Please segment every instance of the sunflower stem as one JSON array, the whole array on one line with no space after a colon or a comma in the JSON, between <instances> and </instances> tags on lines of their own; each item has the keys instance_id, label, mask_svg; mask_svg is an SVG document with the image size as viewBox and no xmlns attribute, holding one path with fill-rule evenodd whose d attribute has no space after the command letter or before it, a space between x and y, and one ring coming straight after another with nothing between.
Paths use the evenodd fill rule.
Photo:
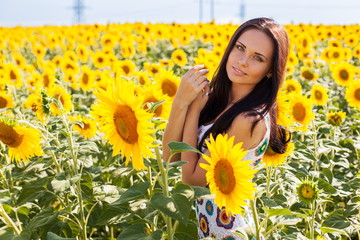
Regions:
<instances>
[{"instance_id":1,"label":"sunflower stem","mask_svg":"<svg viewBox=\"0 0 360 240\"><path fill-rule=\"evenodd\" d=\"M256 205L255 207L256 197L255 199L251 199L250 201L251 207L252 212L254 221L256 232L256 240L260 240L260 230L258 217L257 212Z\"/></svg>"},{"instance_id":2,"label":"sunflower stem","mask_svg":"<svg viewBox=\"0 0 360 240\"><path fill-rule=\"evenodd\" d=\"M318 155L317 150L318 146L317 137L317 131L314 120L312 120L311 123L312 128L313 132L312 136L313 136L314 153L314 155L316 159L317 160L318 160ZM317 171L318 169L317 165L317 161L315 161L314 162L314 171Z\"/></svg>"},{"instance_id":3,"label":"sunflower stem","mask_svg":"<svg viewBox=\"0 0 360 240\"><path fill-rule=\"evenodd\" d=\"M162 181L162 187L165 197L169 197L169 193L168 186L167 181L168 183L167 173L169 173L165 170L160 152L159 148L158 146L154 148L158 165L161 173ZM172 228L172 222L170 217L169 216L165 216L165 222L166 220L168 239L171 240L172 240L174 234Z\"/></svg>"},{"instance_id":4,"label":"sunflower stem","mask_svg":"<svg viewBox=\"0 0 360 240\"><path fill-rule=\"evenodd\" d=\"M6 212L5 209L4 209L2 204L0 202L0 214L4 223L8 226L12 228L13 228L14 231L16 235L20 235L21 233L20 229L17 226L9 216Z\"/></svg>"},{"instance_id":5,"label":"sunflower stem","mask_svg":"<svg viewBox=\"0 0 360 240\"><path fill-rule=\"evenodd\" d=\"M80 220L79 220L81 232L80 231L81 237L81 239L85 240L87 239L86 224L87 226L86 219L84 209L83 201L82 197L81 184L82 169L81 167L79 172L78 166L77 155L75 152L74 147L74 143L71 131L66 117L65 114L62 114L63 122L64 123L67 134L67 139L69 144L72 160L73 158L73 171L74 175L79 174L80 174L80 178L77 180L76 185L76 190L79 203L80 207L79 206L80 216Z\"/></svg>"}]
</instances>

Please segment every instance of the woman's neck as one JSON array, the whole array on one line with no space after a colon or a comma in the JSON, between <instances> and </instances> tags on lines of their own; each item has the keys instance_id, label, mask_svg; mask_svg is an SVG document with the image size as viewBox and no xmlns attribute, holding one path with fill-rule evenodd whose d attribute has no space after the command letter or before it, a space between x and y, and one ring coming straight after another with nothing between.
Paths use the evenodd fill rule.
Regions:
<instances>
[{"instance_id":1,"label":"woman's neck","mask_svg":"<svg viewBox=\"0 0 360 240\"><path fill-rule=\"evenodd\" d=\"M228 104L230 104L232 105L240 100L246 96L252 91L253 87L253 86L240 85L236 86L234 83L231 88L230 94L229 97Z\"/></svg>"}]
</instances>

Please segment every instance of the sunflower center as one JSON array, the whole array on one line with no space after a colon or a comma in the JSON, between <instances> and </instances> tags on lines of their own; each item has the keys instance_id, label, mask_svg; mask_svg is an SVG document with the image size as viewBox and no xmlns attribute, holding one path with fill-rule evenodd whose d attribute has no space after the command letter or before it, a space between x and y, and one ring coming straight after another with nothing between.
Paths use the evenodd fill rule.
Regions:
<instances>
[{"instance_id":1,"label":"sunflower center","mask_svg":"<svg viewBox=\"0 0 360 240\"><path fill-rule=\"evenodd\" d=\"M176 56L176 57L178 61L182 61L183 60L181 56L179 55Z\"/></svg>"},{"instance_id":2,"label":"sunflower center","mask_svg":"<svg viewBox=\"0 0 360 240\"><path fill-rule=\"evenodd\" d=\"M81 129L86 130L90 128L90 124L82 122L83 125L79 125L78 123L78 125Z\"/></svg>"},{"instance_id":3,"label":"sunflower center","mask_svg":"<svg viewBox=\"0 0 360 240\"><path fill-rule=\"evenodd\" d=\"M19 135L13 128L1 122L0 123L0 140L6 145L13 148L17 147L21 144L23 139L23 135Z\"/></svg>"},{"instance_id":4,"label":"sunflower center","mask_svg":"<svg viewBox=\"0 0 360 240\"><path fill-rule=\"evenodd\" d=\"M290 92L297 90L296 89L293 85L290 85L287 87L287 91Z\"/></svg>"},{"instance_id":5,"label":"sunflower center","mask_svg":"<svg viewBox=\"0 0 360 240\"><path fill-rule=\"evenodd\" d=\"M7 104L7 100L4 98L0 96L0 108L5 108Z\"/></svg>"},{"instance_id":6,"label":"sunflower center","mask_svg":"<svg viewBox=\"0 0 360 240\"><path fill-rule=\"evenodd\" d=\"M339 75L342 80L348 80L349 78L349 73L345 70L344 69L340 71Z\"/></svg>"},{"instance_id":7,"label":"sunflower center","mask_svg":"<svg viewBox=\"0 0 360 240\"><path fill-rule=\"evenodd\" d=\"M177 88L176 84L168 80L165 80L162 84L161 86L163 93L169 95L167 96L173 97L175 94L177 90Z\"/></svg>"},{"instance_id":8,"label":"sunflower center","mask_svg":"<svg viewBox=\"0 0 360 240\"><path fill-rule=\"evenodd\" d=\"M322 98L322 93L319 91L315 91L315 95L314 93L316 99L321 100Z\"/></svg>"},{"instance_id":9,"label":"sunflower center","mask_svg":"<svg viewBox=\"0 0 360 240\"><path fill-rule=\"evenodd\" d=\"M310 80L314 79L314 74L309 71L304 71L302 74L302 75L305 79Z\"/></svg>"},{"instance_id":10,"label":"sunflower center","mask_svg":"<svg viewBox=\"0 0 360 240\"><path fill-rule=\"evenodd\" d=\"M302 197L307 198L305 199L309 199L313 198L315 193L313 188L310 186L306 186L305 184L301 190Z\"/></svg>"},{"instance_id":11,"label":"sunflower center","mask_svg":"<svg viewBox=\"0 0 360 240\"><path fill-rule=\"evenodd\" d=\"M134 112L129 106L125 105L119 105L116 110L116 111L114 115L114 121L116 129L117 132L122 139L126 142L130 144L133 144L137 142L139 137L137 131L138 120L137 119Z\"/></svg>"},{"instance_id":12,"label":"sunflower center","mask_svg":"<svg viewBox=\"0 0 360 240\"><path fill-rule=\"evenodd\" d=\"M99 63L103 63L104 61L105 60L101 57L100 56L97 60Z\"/></svg>"},{"instance_id":13,"label":"sunflower center","mask_svg":"<svg viewBox=\"0 0 360 240\"><path fill-rule=\"evenodd\" d=\"M83 83L86 84L89 82L89 77L87 73L84 73L82 79Z\"/></svg>"},{"instance_id":14,"label":"sunflower center","mask_svg":"<svg viewBox=\"0 0 360 240\"><path fill-rule=\"evenodd\" d=\"M216 185L222 193L227 194L231 193L235 187L235 183L236 183L234 174L233 169L231 165L228 160L224 159L220 159L215 166L214 175Z\"/></svg>"},{"instance_id":15,"label":"sunflower center","mask_svg":"<svg viewBox=\"0 0 360 240\"><path fill-rule=\"evenodd\" d=\"M145 103L144 108L145 110L149 108L147 106L146 103L155 103L160 101L155 98L156 97L151 96L145 100L144 103ZM155 109L155 113L154 111L156 117L159 117L161 115L162 109L162 105L160 105Z\"/></svg>"},{"instance_id":16,"label":"sunflower center","mask_svg":"<svg viewBox=\"0 0 360 240\"><path fill-rule=\"evenodd\" d=\"M54 96L54 100L55 99L61 102L63 106L65 102L62 95L61 94L57 94Z\"/></svg>"},{"instance_id":17,"label":"sunflower center","mask_svg":"<svg viewBox=\"0 0 360 240\"><path fill-rule=\"evenodd\" d=\"M130 70L129 66L124 65L123 67L122 65L122 68L125 74L129 74Z\"/></svg>"},{"instance_id":18,"label":"sunflower center","mask_svg":"<svg viewBox=\"0 0 360 240\"><path fill-rule=\"evenodd\" d=\"M355 99L358 101L360 101L360 89L356 89L354 95Z\"/></svg>"},{"instance_id":19,"label":"sunflower center","mask_svg":"<svg viewBox=\"0 0 360 240\"><path fill-rule=\"evenodd\" d=\"M294 118L298 121L303 121L306 115L306 110L304 106L300 103L296 103L293 108L293 112Z\"/></svg>"},{"instance_id":20,"label":"sunflower center","mask_svg":"<svg viewBox=\"0 0 360 240\"><path fill-rule=\"evenodd\" d=\"M10 73L10 79L13 80L17 79L17 76L13 70L11 70Z\"/></svg>"},{"instance_id":21,"label":"sunflower center","mask_svg":"<svg viewBox=\"0 0 360 240\"><path fill-rule=\"evenodd\" d=\"M44 82L44 86L47 87L49 86L50 80L48 75L46 73L43 77Z\"/></svg>"}]
</instances>

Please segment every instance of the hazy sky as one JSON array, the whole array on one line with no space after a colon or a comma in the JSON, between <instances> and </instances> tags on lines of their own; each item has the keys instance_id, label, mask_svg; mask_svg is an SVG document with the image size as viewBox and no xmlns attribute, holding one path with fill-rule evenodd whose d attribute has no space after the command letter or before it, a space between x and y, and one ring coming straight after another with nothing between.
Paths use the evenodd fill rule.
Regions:
<instances>
[{"instance_id":1,"label":"hazy sky","mask_svg":"<svg viewBox=\"0 0 360 240\"><path fill-rule=\"evenodd\" d=\"M211 2L214 2L214 18L217 23L226 23L230 22L237 23L241 22L240 14L242 1L245 7L244 14L245 20L255 17L264 16L273 18L280 23L284 24L288 23L339 24L360 24L360 0L305 0L297 1L293 0L82 0L85 7L83 11L83 19L82 23L87 24L100 23L98 24L133 22L156 23L160 22L167 23L175 22L182 23L197 23L200 19L200 1L203 3L202 18L203 23L211 21ZM70 25L76 23L76 17L73 7L76 1L74 0L0 0L0 26L5 26L9 27L18 25L27 26L52 25Z\"/></svg>"}]
</instances>

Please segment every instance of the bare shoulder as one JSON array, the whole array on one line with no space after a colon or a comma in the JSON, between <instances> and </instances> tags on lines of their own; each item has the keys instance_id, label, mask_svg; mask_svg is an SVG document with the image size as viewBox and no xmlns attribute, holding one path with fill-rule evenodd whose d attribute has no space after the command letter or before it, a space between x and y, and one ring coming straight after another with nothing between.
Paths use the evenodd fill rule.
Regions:
<instances>
[{"instance_id":1,"label":"bare shoulder","mask_svg":"<svg viewBox=\"0 0 360 240\"><path fill-rule=\"evenodd\" d=\"M242 142L245 149L249 149L256 146L261 141L264 136L266 132L266 127L265 120L261 118L258 114L248 114L244 113L246 114L241 114L236 117L233 122L228 131L229 136L235 136L235 143ZM252 131L253 123L258 121L253 130Z\"/></svg>"}]
</instances>

